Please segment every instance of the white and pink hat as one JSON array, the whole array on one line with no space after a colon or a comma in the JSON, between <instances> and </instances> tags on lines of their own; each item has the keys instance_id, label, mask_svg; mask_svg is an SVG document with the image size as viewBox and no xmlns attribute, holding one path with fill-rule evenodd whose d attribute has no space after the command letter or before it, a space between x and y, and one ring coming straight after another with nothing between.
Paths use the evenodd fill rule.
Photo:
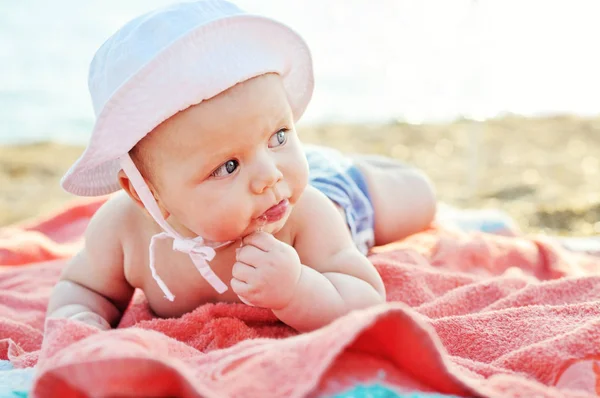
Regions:
<instances>
[{"instance_id":1,"label":"white and pink hat","mask_svg":"<svg viewBox=\"0 0 600 398\"><path fill-rule=\"evenodd\" d=\"M296 122L305 111L312 95L314 83L311 54L304 40L286 25L265 17L247 13L231 3L223 0L201 0L171 5L140 16L129 22L107 40L96 53L90 67L89 86L96 118L90 141L85 151L63 177L61 184L66 191L82 196L100 196L119 190L118 173L121 168L127 174L146 208L165 232L152 238L151 251L155 239L168 237L174 240L173 249L188 253L201 273L217 291L222 292L227 289L206 263L214 257L214 244L207 243L200 237L192 239L182 237L164 220L151 193L128 154L135 144L161 123L178 112L215 96L240 82L267 73L280 74ZM175 298L157 275L151 259L152 273L169 300Z\"/></svg>"}]
</instances>

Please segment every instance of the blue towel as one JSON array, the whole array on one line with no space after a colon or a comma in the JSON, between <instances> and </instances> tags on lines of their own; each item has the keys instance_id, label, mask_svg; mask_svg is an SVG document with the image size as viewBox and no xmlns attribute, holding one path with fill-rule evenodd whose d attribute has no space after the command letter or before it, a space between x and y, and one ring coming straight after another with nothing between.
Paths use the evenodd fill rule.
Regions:
<instances>
[{"instance_id":1,"label":"blue towel","mask_svg":"<svg viewBox=\"0 0 600 398\"><path fill-rule=\"evenodd\" d=\"M431 393L419 393L421 392L404 393L400 394L384 386L377 384L367 386L359 385L348 391L330 398L458 398L453 396Z\"/></svg>"},{"instance_id":2,"label":"blue towel","mask_svg":"<svg viewBox=\"0 0 600 398\"><path fill-rule=\"evenodd\" d=\"M34 372L34 368L18 369L14 369L10 362L5 360L0 360L0 398L24 398L28 396L28 393L31 389L33 381Z\"/></svg>"}]
</instances>

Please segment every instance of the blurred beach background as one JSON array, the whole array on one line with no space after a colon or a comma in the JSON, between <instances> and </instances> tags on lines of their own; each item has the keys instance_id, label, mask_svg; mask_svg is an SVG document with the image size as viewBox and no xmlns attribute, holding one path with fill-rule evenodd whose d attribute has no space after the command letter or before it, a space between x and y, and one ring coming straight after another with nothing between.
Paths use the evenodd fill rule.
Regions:
<instances>
[{"instance_id":1,"label":"blurred beach background","mask_svg":"<svg viewBox=\"0 0 600 398\"><path fill-rule=\"evenodd\" d=\"M324 1L238 0L243 8L277 18L300 32L313 51L316 85L313 100L298 127L306 142L333 146L345 151L384 154L415 165L428 173L437 187L439 200L462 208L501 209L513 217L525 232L567 235L600 235L600 59L597 55L600 3L592 0L519 1L469 0L328 0ZM0 1L0 227L55 211L75 198L61 190L58 180L82 151L95 119L87 89L88 66L96 49L122 24L141 13L171 2L164 0L54 0Z\"/></svg>"}]
</instances>

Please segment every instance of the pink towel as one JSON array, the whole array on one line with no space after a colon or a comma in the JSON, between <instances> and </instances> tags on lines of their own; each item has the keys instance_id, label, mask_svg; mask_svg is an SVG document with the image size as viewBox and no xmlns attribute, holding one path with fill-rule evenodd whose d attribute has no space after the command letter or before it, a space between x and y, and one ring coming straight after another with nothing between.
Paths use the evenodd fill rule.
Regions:
<instances>
[{"instance_id":1,"label":"pink towel","mask_svg":"<svg viewBox=\"0 0 600 398\"><path fill-rule=\"evenodd\" d=\"M178 319L159 319L152 317L142 293L137 292L118 329L102 333L75 321L57 320L46 323L46 336L43 341L44 312L48 297L66 259L74 252L89 217L103 200L74 206L38 224L0 230L0 271L0 359L10 359L15 367L39 366L31 397L102 395L118 394L132 396L168 395L187 397L299 397L338 393L358 383L383 383L399 391L433 391L464 396L515 397L586 397L600 394L600 259L570 252L549 241L432 229L396 244L377 249L370 257L383 276L388 290L388 304L350 314L315 332L300 335L276 320L268 311L236 304L208 304Z\"/></svg>"}]
</instances>

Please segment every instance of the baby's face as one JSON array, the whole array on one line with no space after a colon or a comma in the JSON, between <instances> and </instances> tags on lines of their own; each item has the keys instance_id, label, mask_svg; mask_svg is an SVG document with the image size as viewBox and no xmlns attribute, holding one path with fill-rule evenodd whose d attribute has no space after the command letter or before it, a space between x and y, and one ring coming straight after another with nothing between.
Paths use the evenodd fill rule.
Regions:
<instances>
[{"instance_id":1,"label":"baby's face","mask_svg":"<svg viewBox=\"0 0 600 398\"><path fill-rule=\"evenodd\" d=\"M269 233L275 233L283 227L294 205L304 190L308 180L308 165L294 128L293 117L279 75L268 74L244 82L211 99L177 114L160 125L143 143L143 150L149 159L150 182L155 189L160 203L170 214L168 220L180 233L190 237L199 235L209 240L222 242L240 238L260 228Z\"/></svg>"}]
</instances>

